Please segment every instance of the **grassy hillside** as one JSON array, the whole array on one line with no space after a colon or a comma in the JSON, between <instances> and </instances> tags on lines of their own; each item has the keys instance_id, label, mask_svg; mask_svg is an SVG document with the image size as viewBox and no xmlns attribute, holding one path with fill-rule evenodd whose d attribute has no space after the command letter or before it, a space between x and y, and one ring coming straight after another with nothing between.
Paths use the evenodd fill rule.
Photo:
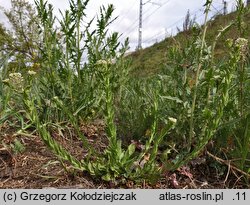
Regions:
<instances>
[{"instance_id":1,"label":"grassy hillside","mask_svg":"<svg viewBox=\"0 0 250 205\"><path fill-rule=\"evenodd\" d=\"M52 7L42 0L36 2L36 10L32 11L31 6L24 0L12 0L13 7L8 14L13 30L0 29L0 180L1 188L27 188L64 187L68 185L78 185L74 188L210 188L250 188L250 80L249 41L242 37L247 36L248 17L245 13L245 8L242 0L237 1L237 5L241 10L238 15L218 16L215 21L209 22L208 36L205 29L198 28L187 31L144 50L131 54L134 68L139 77L135 77L129 73L131 69L130 65L124 57L128 46L128 41L120 48L119 33L109 34L109 26L113 20L112 16L114 9L113 5L104 6L100 11L96 24L86 25L82 34L81 23L86 20L88 0L79 1L75 4L71 1L69 10L65 11L61 20L55 17ZM219 38L216 49L210 49L210 45L215 45L216 31L236 18L238 23L223 39L232 38L237 40L226 42ZM205 17L212 6L212 1L207 0L205 6ZM81 62L84 51L88 52L86 62ZM158 73L145 79L141 73L145 76ZM224 47L223 41L227 46L227 51ZM206 21L203 28L207 28ZM220 55L228 59L223 60Z\"/></svg>"},{"instance_id":2,"label":"grassy hillside","mask_svg":"<svg viewBox=\"0 0 250 205\"><path fill-rule=\"evenodd\" d=\"M148 76L158 72L167 61L166 53L169 47L178 44L184 46L186 45L188 41L192 38L195 31L190 30L190 31L181 32L175 36L166 39L158 43L156 43L152 46L135 52L130 55L132 62L133 69L136 76ZM214 41L218 33L221 29L229 24L237 18L237 14L238 13L234 12L227 15L219 15L209 22L208 32L206 39L209 44ZM234 39L239 36L239 32L236 26L234 26L223 36L221 36L221 40L217 44L215 52L215 56L220 59L226 57L225 51L226 47L224 43L226 39L230 38ZM248 12L244 17L244 19L246 30L244 37L250 39L250 13Z\"/></svg>"}]
</instances>

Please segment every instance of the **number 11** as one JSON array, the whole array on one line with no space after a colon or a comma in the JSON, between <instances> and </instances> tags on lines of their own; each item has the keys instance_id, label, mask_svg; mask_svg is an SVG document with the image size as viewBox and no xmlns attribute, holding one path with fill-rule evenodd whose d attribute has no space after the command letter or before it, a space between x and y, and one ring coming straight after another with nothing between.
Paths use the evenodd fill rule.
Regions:
<instances>
[{"instance_id":1,"label":"number 11","mask_svg":"<svg viewBox=\"0 0 250 205\"><path fill-rule=\"evenodd\" d=\"M238 200L246 200L246 193L244 192L242 193L238 192L236 193L237 199Z\"/></svg>"}]
</instances>

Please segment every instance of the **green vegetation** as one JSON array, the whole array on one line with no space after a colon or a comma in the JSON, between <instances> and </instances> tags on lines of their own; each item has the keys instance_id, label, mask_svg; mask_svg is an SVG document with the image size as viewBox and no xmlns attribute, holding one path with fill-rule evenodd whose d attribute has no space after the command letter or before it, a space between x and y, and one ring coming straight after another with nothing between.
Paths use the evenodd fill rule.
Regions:
<instances>
[{"instance_id":1,"label":"green vegetation","mask_svg":"<svg viewBox=\"0 0 250 205\"><path fill-rule=\"evenodd\" d=\"M248 32L245 21L248 15L248 8L245 8L241 0L237 1L237 12L228 16L230 21L222 22L225 18L217 17L217 21L209 22L207 18L212 1L208 0L205 5L205 21L203 26L180 34L174 39L168 39L147 49L131 54L138 60L132 60L132 65L125 56L128 46L128 39L123 43L119 42L119 33L108 33L108 26L113 22L112 15L114 9L112 5L101 7L93 30L94 19L86 23L87 8L88 0L70 0L70 9L60 13L62 17L60 21L53 14L53 6L42 0L35 0L36 10L22 0L12 0L13 8L18 16L10 12L5 12L13 27L13 34L1 25L0 36L0 67L0 128L7 124L16 131L14 136L32 136L35 132L58 158L62 164L69 163L74 171L83 171L94 177L107 181L124 184L128 179L137 182L147 181L154 184L167 171L174 171L187 164L205 151L233 160L233 165L248 181L250 170L249 148L250 144L250 97L249 42L245 37ZM106 147L101 151L96 150L81 130L81 125L87 121L92 121L99 118L105 122L107 142ZM84 152L88 153L80 159L72 154L53 137L53 133L61 133L61 137L68 138L60 130L72 128L75 136L82 143ZM26 149L18 139L9 147L20 153ZM147 78L134 79L140 70L148 71ZM227 37L236 27L238 31L232 39ZM4 143L4 135L0 135L0 142ZM88 58L85 63L82 59L85 54ZM218 59L217 55L223 55L225 59ZM32 33L32 28L36 28L38 32ZM191 37L184 41L186 34ZM146 64L141 64L142 59Z\"/></svg>"},{"instance_id":2,"label":"green vegetation","mask_svg":"<svg viewBox=\"0 0 250 205\"><path fill-rule=\"evenodd\" d=\"M167 62L172 60L167 58L168 50L173 46L183 45L183 47L187 46L188 42L192 40L193 37L201 32L202 28L193 22L196 19L191 19L187 16L183 26L183 30L175 36L167 38L160 42L156 43L152 46L139 51L134 52L130 55L132 63L132 68L134 71L134 75L139 76L146 77L160 72ZM227 47L225 41L229 38L233 39L237 39L241 35L249 40L250 26L250 15L249 11L245 11L245 12L242 16L242 21L244 29L244 34L240 34L240 32L236 24L231 26L230 30L225 33L224 35L220 36L220 40L217 42L214 55L219 59L228 57L227 52ZM220 15L216 16L211 20L207 22L208 30L206 36L206 41L211 45L213 44L219 31L227 26L237 18L238 12L236 11L227 15ZM189 62L186 62L183 66L188 65ZM186 30L187 27L190 27L190 29Z\"/></svg>"}]
</instances>

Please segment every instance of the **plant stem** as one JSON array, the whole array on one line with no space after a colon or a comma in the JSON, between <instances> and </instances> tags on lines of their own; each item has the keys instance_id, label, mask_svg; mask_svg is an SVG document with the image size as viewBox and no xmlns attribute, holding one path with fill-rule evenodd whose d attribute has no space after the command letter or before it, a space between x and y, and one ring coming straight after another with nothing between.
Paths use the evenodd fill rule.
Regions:
<instances>
[{"instance_id":1,"label":"plant stem","mask_svg":"<svg viewBox=\"0 0 250 205\"><path fill-rule=\"evenodd\" d=\"M202 43L201 45L199 59L198 57L199 62L195 77L195 83L193 95L192 105L191 110L190 127L189 138L188 145L188 149L190 150L192 142L192 140L194 136L194 115L196 104L197 94L199 81L199 77L202 64L202 57L205 44L205 40L207 29L207 24L209 9L211 5L212 1L207 1L205 17L203 34L202 35Z\"/></svg>"},{"instance_id":2,"label":"plant stem","mask_svg":"<svg viewBox=\"0 0 250 205\"><path fill-rule=\"evenodd\" d=\"M240 109L240 116L242 119L243 115L243 102L244 104L243 95L243 85L244 67L243 63L241 63L240 68L239 81L240 79L239 89L239 93L240 97L239 95Z\"/></svg>"},{"instance_id":3,"label":"plant stem","mask_svg":"<svg viewBox=\"0 0 250 205\"><path fill-rule=\"evenodd\" d=\"M81 54L82 56L81 51L80 45L81 37L80 27L81 21L81 11L82 3L78 0L77 3L78 8L77 11L77 68L78 80L79 78L81 83L81 75L80 71L81 61Z\"/></svg>"},{"instance_id":4,"label":"plant stem","mask_svg":"<svg viewBox=\"0 0 250 205\"><path fill-rule=\"evenodd\" d=\"M211 70L212 75L214 72L214 68L213 63L214 65L215 52L215 48L217 44L217 43L221 36L225 34L233 25L235 25L234 21L233 23L232 21L230 24L226 26L222 29L220 31L217 36L216 36L214 41L212 45L211 52L211 58L210 62ZM210 100L211 94L211 84L210 82L208 86L207 97L207 105L208 105Z\"/></svg>"}]
</instances>

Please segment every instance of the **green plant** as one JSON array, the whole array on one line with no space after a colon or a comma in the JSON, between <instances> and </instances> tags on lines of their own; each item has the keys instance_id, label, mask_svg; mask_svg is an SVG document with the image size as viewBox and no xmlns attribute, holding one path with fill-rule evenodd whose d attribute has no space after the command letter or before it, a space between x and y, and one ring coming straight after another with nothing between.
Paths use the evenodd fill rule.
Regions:
<instances>
[{"instance_id":1,"label":"green plant","mask_svg":"<svg viewBox=\"0 0 250 205\"><path fill-rule=\"evenodd\" d=\"M206 5L205 14L206 12L205 23L203 26L203 31L199 39L199 34L195 36L191 44L186 48L182 48L178 45L170 51L169 57L172 61L170 65L174 66L174 68L166 67L171 70L165 71L165 73L170 80L170 90L165 98L166 99L171 99L173 103L169 104L170 108L174 109L180 117L177 121L175 132L177 135L181 135L187 143L179 153L171 156L171 162L167 161L166 164L167 169L175 169L185 164L190 160L198 155L208 143L215 135L220 125L222 125L227 114L224 113L224 109L228 109L228 107L231 103L231 99L228 95L234 99L235 94L232 90L235 80L235 74L239 65L241 64L241 59L239 56L242 52L235 50L236 43L233 47L229 47L232 53L227 62L222 62L219 64L214 62L214 50L217 40L231 28L234 23L232 23L220 31L211 47L206 44L207 19L207 15L212 2L207 0ZM189 129L184 127L189 123Z\"/></svg>"},{"instance_id":2,"label":"green plant","mask_svg":"<svg viewBox=\"0 0 250 205\"><path fill-rule=\"evenodd\" d=\"M54 21L52 6L48 6L41 0L36 2L38 12L42 22L41 32L43 33L45 45L41 50L44 60L41 65L43 77L36 82L42 84L37 87L31 87L32 83L34 79L30 78L22 96L27 114L29 120L35 125L38 132L47 146L60 158L68 161L72 164L74 168L87 171L91 174L100 177L105 180L112 181L119 179L142 179L146 176L160 175L160 167L156 160L159 145L169 130L173 128L174 122L170 120L166 121L167 125L158 133L158 103L159 93L153 93L152 106L152 112L153 119L150 127L151 133L150 137L145 141L145 149L139 153L135 152L135 144L130 144L127 148L123 148L122 141L117 138L117 130L115 122L115 109L114 105L119 98L122 85L128 81L127 75L126 64L123 59L128 46L128 40L122 46L118 41L119 35L115 33L107 37L108 33L107 27L112 21L111 16L113 12L113 6L101 7L100 12L100 18L97 19L97 29L90 33L88 24L85 32L86 36L85 45L82 50L78 41L82 40L83 36L79 34L79 18L85 16L77 12L84 12L84 9L80 11L76 9L80 3L75 4L71 1L71 10L66 12L64 16L64 20L60 22L62 26L65 38L65 42L61 42L56 38L56 31L53 27ZM103 153L97 153L92 150L86 139L79 130L79 120L83 116L81 111L83 106L89 106L86 101L95 100L103 111L106 124L106 130L109 143ZM53 113L69 120L74 127L79 138L83 141L85 146L88 150L88 156L80 162L77 160L52 138L48 129L48 125L51 120L43 115L44 114ZM72 83L67 84L62 80L66 78L69 81L75 79L77 86L86 86L85 91L92 98L83 100L81 107L76 107L78 95L82 95L82 91ZM89 57L88 62L83 65L79 64L79 58L86 47ZM50 94L50 108L43 107L43 94ZM77 89L75 93L66 91L66 86L72 86L67 89ZM33 95L32 89L36 89L40 90L39 95ZM67 70L58 63L63 61L65 55L66 56L64 64ZM69 18L77 23L72 25L68 21ZM66 50L58 49L63 47L64 43L66 44ZM94 155L96 159L93 161L90 155ZM73 34L79 37L74 41ZM87 1L82 4L85 9ZM76 74L71 71L76 70ZM65 74L61 75L63 71ZM57 117L54 119L61 119Z\"/></svg>"},{"instance_id":3,"label":"green plant","mask_svg":"<svg viewBox=\"0 0 250 205\"><path fill-rule=\"evenodd\" d=\"M0 102L0 123L8 122L12 128L18 129L15 135L31 136L30 132L37 132L48 148L52 150L62 162L66 161L70 163L74 169L87 172L92 175L107 181L122 182L128 179L136 181L146 180L154 183L165 170L175 170L199 155L210 140L221 140L225 143L229 138L233 138L233 145L234 151L229 149L223 153L232 158L240 158L235 164L245 172L249 172L249 102L250 96L248 91L250 86L249 82L248 41L241 36L244 35L243 12L242 1L238 1L238 17L228 25L221 29L212 42L207 38L208 20L208 14L212 1L207 0L205 6L205 23L201 28L194 27L192 31L192 37L183 44L174 39L174 45L167 52L167 61L162 72L157 75L139 79L130 74L130 62L125 59L125 54L128 48L128 39L123 44L119 42L119 33L109 33L108 27L116 18L112 18L114 7L110 5L106 7L102 6L96 20L96 28L92 28L96 19L91 19L89 23L85 23L87 5L89 1L71 0L69 9L61 13L62 19L58 21L53 12L53 6L42 0L36 0L37 16L36 21L39 32L37 42L42 45L38 48L33 44L30 49L35 51L36 58L29 62L20 60L20 64L11 60L11 54L1 61ZM101 152L95 151L81 130L82 121L91 120L98 117L105 120L107 147ZM88 154L80 160L67 151L52 135L55 128L62 129L64 125L69 125L78 139L82 142L84 151ZM216 58L216 47L224 37L234 26L238 26L241 37L224 42L228 49L228 54L225 61L218 62ZM12 146L15 151L22 151L21 141L15 141ZM150 61L154 61L151 57L152 52L148 57ZM82 60L86 54L87 60Z\"/></svg>"},{"instance_id":4,"label":"green plant","mask_svg":"<svg viewBox=\"0 0 250 205\"><path fill-rule=\"evenodd\" d=\"M7 9L1 8L7 18L9 24L8 29L1 25L0 42L1 52L10 54L14 57L11 60L14 66L12 67L10 62L8 66L9 72L21 72L25 70L27 63L31 63L34 61L38 60L36 55L37 47L39 43L39 34L35 31L37 31L37 26L36 22L37 18L36 16L36 12L33 6L28 2L24 0L10 0L11 8Z\"/></svg>"},{"instance_id":5,"label":"green plant","mask_svg":"<svg viewBox=\"0 0 250 205\"><path fill-rule=\"evenodd\" d=\"M245 117L247 118L242 119L237 127L234 132L234 134L236 142L235 150L232 151L232 156L236 158L239 157L239 162L237 162L238 166L241 170L245 171L248 173L250 173L250 164L248 160L249 160L249 153L250 135L250 116L249 114Z\"/></svg>"},{"instance_id":6,"label":"green plant","mask_svg":"<svg viewBox=\"0 0 250 205\"><path fill-rule=\"evenodd\" d=\"M17 138L16 140L15 138L14 143L11 144L11 147L13 151L15 154L24 152L25 151L25 147Z\"/></svg>"},{"instance_id":7,"label":"green plant","mask_svg":"<svg viewBox=\"0 0 250 205\"><path fill-rule=\"evenodd\" d=\"M153 100L154 102L153 96L155 91L159 87L153 83L155 79L136 79L132 78L122 87L115 104L116 108L116 112L118 135L125 143L129 143L129 141L134 140L142 140L143 137L150 128L153 121Z\"/></svg>"},{"instance_id":8,"label":"green plant","mask_svg":"<svg viewBox=\"0 0 250 205\"><path fill-rule=\"evenodd\" d=\"M150 130L150 134L149 139L146 140L145 144L145 148L139 153L135 153L135 144L129 144L127 148L122 148L122 141L119 139L117 139L117 128L115 122L115 110L114 103L115 99L114 92L112 88L112 64L106 60L102 60L98 62L99 71L101 76L101 83L105 90L106 103L105 108L105 119L107 127L106 129L109 142L108 148L104 151L104 155L100 155L95 162L88 162L88 166L87 171L93 175L101 176L103 180L111 181L109 180L115 181L117 178L122 180L127 178L135 180L139 180L147 178L151 181L155 180L156 176L160 176L161 170L159 165L156 160L158 153L158 149L163 139L176 122L170 119L166 122L166 126L162 129L160 133L157 132L158 126L158 101L159 93L154 93L153 100L153 107L152 114L153 118L152 123Z\"/></svg>"}]
</instances>

